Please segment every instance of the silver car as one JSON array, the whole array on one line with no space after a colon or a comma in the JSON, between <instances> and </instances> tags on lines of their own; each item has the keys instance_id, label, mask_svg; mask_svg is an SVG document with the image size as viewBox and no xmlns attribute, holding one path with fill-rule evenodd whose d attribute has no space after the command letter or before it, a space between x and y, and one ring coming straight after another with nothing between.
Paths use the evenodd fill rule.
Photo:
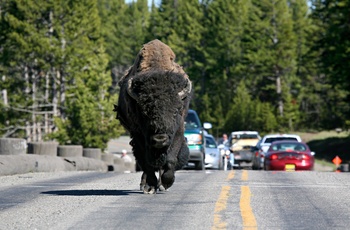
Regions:
<instances>
[{"instance_id":1,"label":"silver car","mask_svg":"<svg viewBox=\"0 0 350 230\"><path fill-rule=\"evenodd\" d=\"M220 170L221 168L222 170L223 163L221 155L217 144L214 137L213 136L209 134L205 134L205 140L206 138L205 145L205 168L216 169Z\"/></svg>"}]
</instances>

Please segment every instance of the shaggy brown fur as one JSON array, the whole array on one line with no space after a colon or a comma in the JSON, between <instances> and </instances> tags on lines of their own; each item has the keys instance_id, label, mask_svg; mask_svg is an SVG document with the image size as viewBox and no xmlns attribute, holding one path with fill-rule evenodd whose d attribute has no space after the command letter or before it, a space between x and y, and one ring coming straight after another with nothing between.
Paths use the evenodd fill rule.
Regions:
<instances>
[{"instance_id":1,"label":"shaggy brown fur","mask_svg":"<svg viewBox=\"0 0 350 230\"><path fill-rule=\"evenodd\" d=\"M189 150L184 135L184 120L187 114L189 103L191 99L191 93L192 85L188 77L185 73L181 66L174 62L176 56L171 49L166 45L158 40L153 40L143 46L136 58L134 63L127 72L125 76L119 81L120 90L118 102L114 109L117 113L117 117L121 123L130 133L132 140L130 143L133 148L133 152L138 164L143 172L140 185L141 190L148 194L154 194L158 190L165 190L173 185L175 178L175 171L185 165L189 157ZM159 181L154 173L159 171Z\"/></svg>"},{"instance_id":2,"label":"shaggy brown fur","mask_svg":"<svg viewBox=\"0 0 350 230\"><path fill-rule=\"evenodd\" d=\"M144 72L152 70L153 71L158 69L164 71L171 71L177 73L181 73L188 77L181 66L174 61L176 57L174 53L171 48L157 39L155 39L143 45L143 48L141 49L136 57L134 64L129 68L125 75L120 81L121 83L123 80L123 78L127 78L134 75L139 72Z\"/></svg>"}]
</instances>

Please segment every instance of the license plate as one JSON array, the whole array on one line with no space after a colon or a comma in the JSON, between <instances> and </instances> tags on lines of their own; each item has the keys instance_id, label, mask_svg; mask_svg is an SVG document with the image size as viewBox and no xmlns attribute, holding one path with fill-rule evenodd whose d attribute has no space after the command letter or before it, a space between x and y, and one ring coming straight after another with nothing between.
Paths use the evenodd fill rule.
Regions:
<instances>
[{"instance_id":1,"label":"license plate","mask_svg":"<svg viewBox=\"0 0 350 230\"><path fill-rule=\"evenodd\" d=\"M241 156L239 155L234 156L235 159L241 159Z\"/></svg>"},{"instance_id":2,"label":"license plate","mask_svg":"<svg viewBox=\"0 0 350 230\"><path fill-rule=\"evenodd\" d=\"M295 165L293 164L286 164L285 166L285 170L288 171L295 171Z\"/></svg>"}]
</instances>

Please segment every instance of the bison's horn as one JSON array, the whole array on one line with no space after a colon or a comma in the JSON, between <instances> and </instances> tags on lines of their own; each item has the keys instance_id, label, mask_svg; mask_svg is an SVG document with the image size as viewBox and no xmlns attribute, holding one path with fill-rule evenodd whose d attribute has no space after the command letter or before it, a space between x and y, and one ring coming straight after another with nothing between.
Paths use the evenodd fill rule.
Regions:
<instances>
[{"instance_id":1,"label":"bison's horn","mask_svg":"<svg viewBox=\"0 0 350 230\"><path fill-rule=\"evenodd\" d=\"M187 83L185 88L177 94L181 97L179 98L183 98L185 97L191 92L192 86L191 82L188 78L187 81Z\"/></svg>"},{"instance_id":2,"label":"bison's horn","mask_svg":"<svg viewBox=\"0 0 350 230\"><path fill-rule=\"evenodd\" d=\"M129 95L130 96L137 101L138 100L138 96L133 92L132 85L132 80L134 79L130 78L128 81L128 84L127 91Z\"/></svg>"}]
</instances>

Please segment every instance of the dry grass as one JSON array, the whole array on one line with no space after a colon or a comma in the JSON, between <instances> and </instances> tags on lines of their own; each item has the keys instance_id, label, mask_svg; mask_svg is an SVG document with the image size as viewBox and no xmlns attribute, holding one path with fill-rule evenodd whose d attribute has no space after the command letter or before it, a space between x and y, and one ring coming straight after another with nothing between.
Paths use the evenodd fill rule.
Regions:
<instances>
[{"instance_id":1,"label":"dry grass","mask_svg":"<svg viewBox=\"0 0 350 230\"><path fill-rule=\"evenodd\" d=\"M338 133L335 131L324 131L320 132L295 132L295 134L299 135L305 143L315 140L323 140L329 138L345 138L349 136L349 133L347 132L342 132Z\"/></svg>"}]
</instances>

